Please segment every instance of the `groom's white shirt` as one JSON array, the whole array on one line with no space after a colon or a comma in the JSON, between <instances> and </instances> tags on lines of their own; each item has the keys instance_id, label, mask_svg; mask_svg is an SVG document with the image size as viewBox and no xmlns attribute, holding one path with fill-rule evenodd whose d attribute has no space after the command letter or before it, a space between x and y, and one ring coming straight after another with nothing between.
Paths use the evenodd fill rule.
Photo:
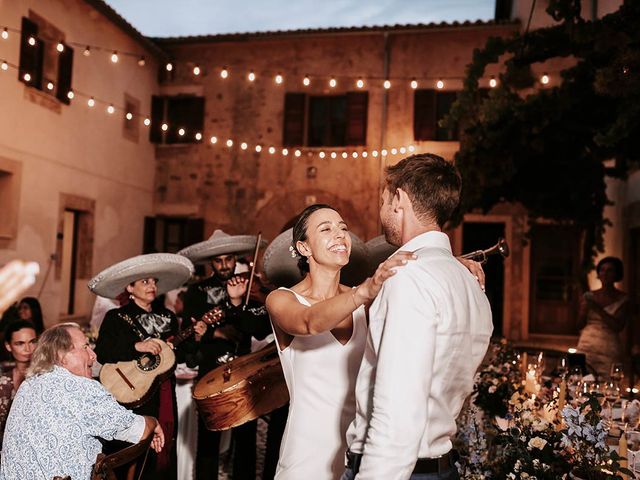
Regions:
<instances>
[{"instance_id":1,"label":"groom's white shirt","mask_svg":"<svg viewBox=\"0 0 640 480\"><path fill-rule=\"evenodd\" d=\"M370 309L369 335L356 386L357 406L356 417L347 431L347 441L351 452L364 453L357 480L375 479L396 480L409 478L418 458L431 458L443 455L453 448L450 439L456 431L456 419L466 398L472 391L475 372L486 352L493 328L489 302L477 281L464 266L453 257L448 236L436 231L422 234L407 242L400 250L415 252L419 258L398 269L396 274L386 281Z\"/></svg>"}]
</instances>

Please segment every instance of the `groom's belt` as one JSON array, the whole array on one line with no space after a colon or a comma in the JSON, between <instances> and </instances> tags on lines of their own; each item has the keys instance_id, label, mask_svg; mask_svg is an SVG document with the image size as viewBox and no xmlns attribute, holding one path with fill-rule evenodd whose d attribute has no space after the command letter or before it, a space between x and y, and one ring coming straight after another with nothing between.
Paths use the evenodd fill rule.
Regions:
<instances>
[{"instance_id":1,"label":"groom's belt","mask_svg":"<svg viewBox=\"0 0 640 480\"><path fill-rule=\"evenodd\" d=\"M443 473L448 471L453 468L456 452L452 450L440 457L434 458L419 458L416 463L414 468L412 474L435 473ZM362 457L362 454L354 453L348 450L346 454L346 468L352 470L356 474L358 473Z\"/></svg>"}]
</instances>

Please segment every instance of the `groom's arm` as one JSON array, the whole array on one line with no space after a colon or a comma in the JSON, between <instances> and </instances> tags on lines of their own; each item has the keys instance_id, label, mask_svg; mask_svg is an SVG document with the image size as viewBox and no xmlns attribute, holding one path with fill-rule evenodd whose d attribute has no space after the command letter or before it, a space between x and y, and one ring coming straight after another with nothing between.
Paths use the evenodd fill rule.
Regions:
<instances>
[{"instance_id":1,"label":"groom's arm","mask_svg":"<svg viewBox=\"0 0 640 480\"><path fill-rule=\"evenodd\" d=\"M372 329L383 328L374 338L379 339L379 345L374 345L377 351L377 364L374 388L372 412L364 448L364 454L357 480L381 479L392 480L409 478L419 454L419 448L426 426L435 352L436 332L436 312L433 300L417 284L426 282L407 267L407 271L401 272L384 284L381 300L372 314Z\"/></svg>"}]
</instances>

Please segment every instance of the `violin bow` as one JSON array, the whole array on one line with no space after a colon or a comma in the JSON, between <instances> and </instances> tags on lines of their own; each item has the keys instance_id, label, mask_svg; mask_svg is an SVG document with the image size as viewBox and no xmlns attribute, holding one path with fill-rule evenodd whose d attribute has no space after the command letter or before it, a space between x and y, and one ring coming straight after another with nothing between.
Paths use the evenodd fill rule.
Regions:
<instances>
[{"instance_id":1,"label":"violin bow","mask_svg":"<svg viewBox=\"0 0 640 480\"><path fill-rule=\"evenodd\" d=\"M251 292L252 285L256 267L257 263L257 258L260 247L261 239L261 232L258 232L256 245L254 253L252 267L250 272L249 281L246 293L246 295L244 304L245 308L248 304Z\"/></svg>"}]
</instances>

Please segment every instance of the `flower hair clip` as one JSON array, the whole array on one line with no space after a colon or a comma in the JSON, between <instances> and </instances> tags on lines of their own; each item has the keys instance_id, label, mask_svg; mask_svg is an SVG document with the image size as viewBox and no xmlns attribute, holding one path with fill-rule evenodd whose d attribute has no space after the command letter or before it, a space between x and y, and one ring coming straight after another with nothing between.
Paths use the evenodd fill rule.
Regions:
<instances>
[{"instance_id":1,"label":"flower hair clip","mask_svg":"<svg viewBox=\"0 0 640 480\"><path fill-rule=\"evenodd\" d=\"M290 254L292 258L297 258L299 257L299 253L297 251L293 246L289 246L289 248Z\"/></svg>"}]
</instances>

